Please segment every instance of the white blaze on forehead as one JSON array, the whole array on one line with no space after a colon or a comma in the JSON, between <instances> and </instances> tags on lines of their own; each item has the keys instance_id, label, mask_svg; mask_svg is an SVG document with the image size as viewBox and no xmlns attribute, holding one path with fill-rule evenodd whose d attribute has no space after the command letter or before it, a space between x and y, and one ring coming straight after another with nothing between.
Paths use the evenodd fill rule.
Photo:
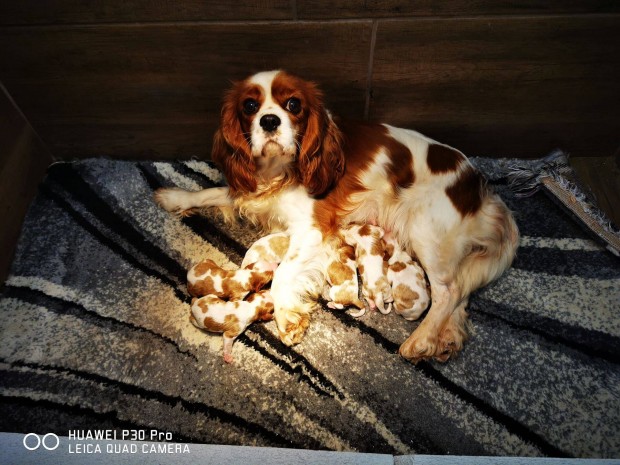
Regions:
<instances>
[{"instance_id":1,"label":"white blaze on forehead","mask_svg":"<svg viewBox=\"0 0 620 465\"><path fill-rule=\"evenodd\" d=\"M258 85L262 87L265 93L265 96L271 98L271 87L273 82L275 78L280 72L280 70L272 70L258 73L250 77L249 80L250 83Z\"/></svg>"}]
</instances>

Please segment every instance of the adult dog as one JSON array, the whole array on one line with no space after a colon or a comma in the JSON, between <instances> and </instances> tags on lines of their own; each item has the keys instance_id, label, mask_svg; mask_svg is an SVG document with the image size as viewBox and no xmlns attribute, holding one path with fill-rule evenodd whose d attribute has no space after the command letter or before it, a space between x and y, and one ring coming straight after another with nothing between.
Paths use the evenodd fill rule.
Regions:
<instances>
[{"instance_id":1,"label":"adult dog","mask_svg":"<svg viewBox=\"0 0 620 465\"><path fill-rule=\"evenodd\" d=\"M391 232L408 252L416 256L426 271L431 287L432 305L425 318L400 348L400 355L413 362L433 358L444 362L460 350L467 336L468 321L465 309L471 292L497 278L512 262L518 243L518 231L511 213L499 197L488 190L485 181L462 153L413 131L383 124L353 123L337 120L324 108L322 95L316 85L282 71L270 71L256 74L234 85L225 97L221 115L221 124L214 137L212 158L224 172L229 187L190 192L175 188L156 191L156 200L166 210L182 215L203 207L235 208L237 212L262 225L267 231L284 230L290 234L290 248L275 274L272 285L276 321L280 337L288 345L300 343L325 281L325 270L342 226L352 222L376 224Z\"/></svg>"}]
</instances>

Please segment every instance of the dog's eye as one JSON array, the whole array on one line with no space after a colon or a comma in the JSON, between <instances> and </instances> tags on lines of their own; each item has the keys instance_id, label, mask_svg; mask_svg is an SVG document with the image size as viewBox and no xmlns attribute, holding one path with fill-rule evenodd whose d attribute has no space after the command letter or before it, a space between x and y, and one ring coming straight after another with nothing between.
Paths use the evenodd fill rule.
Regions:
<instances>
[{"instance_id":1,"label":"dog's eye","mask_svg":"<svg viewBox=\"0 0 620 465\"><path fill-rule=\"evenodd\" d=\"M285 105L286 110L293 114L298 114L301 110L301 102L298 98L292 97L293 98L289 98L286 102L286 107Z\"/></svg>"},{"instance_id":2,"label":"dog's eye","mask_svg":"<svg viewBox=\"0 0 620 465\"><path fill-rule=\"evenodd\" d=\"M255 113L257 112L259 107L259 103L254 99L248 98L250 99L246 99L243 103L243 110L246 114L250 115Z\"/></svg>"}]
</instances>

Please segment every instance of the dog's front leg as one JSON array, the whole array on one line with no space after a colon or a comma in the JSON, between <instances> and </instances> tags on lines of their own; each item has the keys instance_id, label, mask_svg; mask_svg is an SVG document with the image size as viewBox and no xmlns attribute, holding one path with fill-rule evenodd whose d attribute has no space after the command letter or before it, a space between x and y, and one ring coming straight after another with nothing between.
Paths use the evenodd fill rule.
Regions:
<instances>
[{"instance_id":1,"label":"dog's front leg","mask_svg":"<svg viewBox=\"0 0 620 465\"><path fill-rule=\"evenodd\" d=\"M291 233L289 249L283 260L275 271L271 289L274 302L274 315L281 340L287 345L297 344L301 341L309 324L310 315L317 305L317 300L325 284L325 268L328 256L328 252L322 240L322 234L315 229Z\"/></svg>"},{"instance_id":2,"label":"dog's front leg","mask_svg":"<svg viewBox=\"0 0 620 465\"><path fill-rule=\"evenodd\" d=\"M192 214L200 208L215 207L225 208L232 207L233 202L229 195L229 187L218 187L205 189L193 192L174 187L172 188L162 188L157 190L154 194L155 201L164 209L179 216L187 216Z\"/></svg>"}]
</instances>

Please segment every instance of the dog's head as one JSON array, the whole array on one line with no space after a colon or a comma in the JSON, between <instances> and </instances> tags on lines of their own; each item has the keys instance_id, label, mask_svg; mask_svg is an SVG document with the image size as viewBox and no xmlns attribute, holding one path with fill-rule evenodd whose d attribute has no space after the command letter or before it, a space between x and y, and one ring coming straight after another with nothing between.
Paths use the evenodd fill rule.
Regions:
<instances>
[{"instance_id":1,"label":"dog's head","mask_svg":"<svg viewBox=\"0 0 620 465\"><path fill-rule=\"evenodd\" d=\"M261 181L269 182L273 178L289 172L314 196L325 194L343 174L344 162L341 133L323 105L322 94L314 83L300 79L283 71L270 71L259 73L235 84L225 96L221 117L221 124L214 138L212 158L222 168L233 193L253 193Z\"/></svg>"}]
</instances>

